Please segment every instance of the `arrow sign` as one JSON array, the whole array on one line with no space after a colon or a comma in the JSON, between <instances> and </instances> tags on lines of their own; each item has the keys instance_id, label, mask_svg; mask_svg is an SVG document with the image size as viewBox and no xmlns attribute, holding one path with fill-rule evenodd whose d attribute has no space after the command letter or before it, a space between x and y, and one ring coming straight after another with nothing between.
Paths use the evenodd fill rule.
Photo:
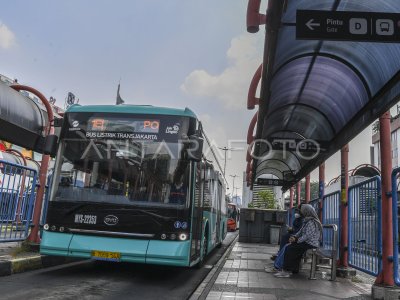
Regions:
<instances>
[{"instance_id":1,"label":"arrow sign","mask_svg":"<svg viewBox=\"0 0 400 300\"><path fill-rule=\"evenodd\" d=\"M306 24L306 25L310 30L314 30L314 26L319 27L320 25L320 23L313 23L314 21L314 19L310 19Z\"/></svg>"},{"instance_id":2,"label":"arrow sign","mask_svg":"<svg viewBox=\"0 0 400 300\"><path fill-rule=\"evenodd\" d=\"M333 11L311 10L297 10L296 15L296 39L303 40L321 40L344 41L379 42L400 43L400 13L361 12L359 11Z\"/></svg>"}]
</instances>

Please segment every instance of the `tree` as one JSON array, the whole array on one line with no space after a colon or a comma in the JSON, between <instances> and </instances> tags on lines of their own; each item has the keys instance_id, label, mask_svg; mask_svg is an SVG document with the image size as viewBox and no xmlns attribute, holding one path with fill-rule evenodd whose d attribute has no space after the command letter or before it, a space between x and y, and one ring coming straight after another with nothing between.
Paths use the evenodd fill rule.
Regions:
<instances>
[{"instance_id":1,"label":"tree","mask_svg":"<svg viewBox=\"0 0 400 300\"><path fill-rule=\"evenodd\" d=\"M274 193L270 190L263 190L258 192L259 201L253 203L253 207L258 208L269 209L273 209L275 208L275 204Z\"/></svg>"}]
</instances>

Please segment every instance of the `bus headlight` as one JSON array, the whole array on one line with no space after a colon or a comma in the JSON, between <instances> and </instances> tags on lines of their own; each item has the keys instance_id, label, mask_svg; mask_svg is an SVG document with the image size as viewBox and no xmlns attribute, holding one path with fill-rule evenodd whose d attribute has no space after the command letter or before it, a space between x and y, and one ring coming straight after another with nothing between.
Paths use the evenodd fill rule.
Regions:
<instances>
[{"instance_id":1,"label":"bus headlight","mask_svg":"<svg viewBox=\"0 0 400 300\"><path fill-rule=\"evenodd\" d=\"M161 234L161 239L164 240L167 238L166 234Z\"/></svg>"},{"instance_id":2,"label":"bus headlight","mask_svg":"<svg viewBox=\"0 0 400 300\"><path fill-rule=\"evenodd\" d=\"M52 225L50 228L51 231L56 231L56 229L57 229L55 225Z\"/></svg>"},{"instance_id":3,"label":"bus headlight","mask_svg":"<svg viewBox=\"0 0 400 300\"><path fill-rule=\"evenodd\" d=\"M64 227L61 226L59 229L60 232L64 232L65 228L64 230Z\"/></svg>"},{"instance_id":4,"label":"bus headlight","mask_svg":"<svg viewBox=\"0 0 400 300\"><path fill-rule=\"evenodd\" d=\"M45 224L43 227L43 229L47 231L48 229L49 231L49 224Z\"/></svg>"},{"instance_id":5,"label":"bus headlight","mask_svg":"<svg viewBox=\"0 0 400 300\"><path fill-rule=\"evenodd\" d=\"M179 240L183 241L187 239L187 235L185 233L181 233L179 236Z\"/></svg>"}]
</instances>

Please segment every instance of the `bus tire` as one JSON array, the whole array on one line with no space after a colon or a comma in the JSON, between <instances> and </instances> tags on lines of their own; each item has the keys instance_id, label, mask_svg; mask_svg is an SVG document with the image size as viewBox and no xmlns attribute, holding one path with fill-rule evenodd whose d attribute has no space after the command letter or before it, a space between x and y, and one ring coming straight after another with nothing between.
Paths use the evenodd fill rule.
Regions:
<instances>
[{"instance_id":1,"label":"bus tire","mask_svg":"<svg viewBox=\"0 0 400 300\"><path fill-rule=\"evenodd\" d=\"M224 238L221 237L224 235L225 227L223 227L222 230L220 240L216 247L219 248L223 247L222 246L222 243Z\"/></svg>"},{"instance_id":2,"label":"bus tire","mask_svg":"<svg viewBox=\"0 0 400 300\"><path fill-rule=\"evenodd\" d=\"M208 243L207 232L208 229L207 226L203 236L202 241L202 246L201 250L200 259L198 263L196 264L196 268L199 269L203 267L204 266L205 258L207 255L207 247Z\"/></svg>"}]
</instances>

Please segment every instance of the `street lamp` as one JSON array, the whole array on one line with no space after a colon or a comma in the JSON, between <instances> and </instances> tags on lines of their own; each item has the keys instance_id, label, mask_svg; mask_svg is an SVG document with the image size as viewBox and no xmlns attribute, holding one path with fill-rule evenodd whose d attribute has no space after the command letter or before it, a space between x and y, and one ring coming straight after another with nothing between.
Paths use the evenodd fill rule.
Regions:
<instances>
[{"instance_id":1,"label":"street lamp","mask_svg":"<svg viewBox=\"0 0 400 300\"><path fill-rule=\"evenodd\" d=\"M235 190L234 181L235 183L235 178L239 176L235 174L233 175L231 175L229 176L233 178L232 193L232 198L233 200Z\"/></svg>"},{"instance_id":2,"label":"street lamp","mask_svg":"<svg viewBox=\"0 0 400 300\"><path fill-rule=\"evenodd\" d=\"M219 149L224 151L224 167L223 174L225 178L226 164L226 152L229 151L234 151L239 150L241 149L233 148L227 148L226 146L222 148L218 147Z\"/></svg>"}]
</instances>

